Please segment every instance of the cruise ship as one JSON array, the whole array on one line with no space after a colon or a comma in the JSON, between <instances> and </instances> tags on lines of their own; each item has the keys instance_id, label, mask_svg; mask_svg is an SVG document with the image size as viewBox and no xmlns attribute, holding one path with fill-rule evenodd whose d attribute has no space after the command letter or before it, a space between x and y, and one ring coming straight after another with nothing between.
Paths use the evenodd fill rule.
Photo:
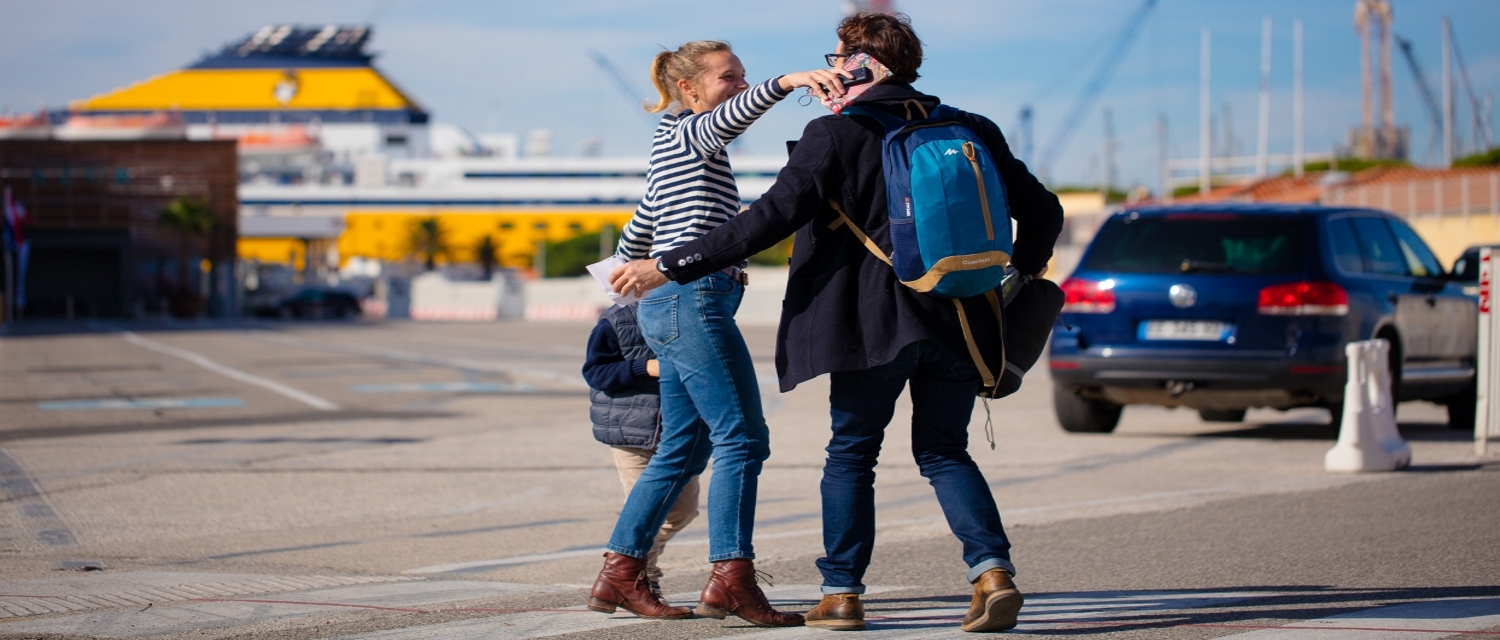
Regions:
<instances>
[{"instance_id":1,"label":"cruise ship","mask_svg":"<svg viewBox=\"0 0 1500 640\"><path fill-rule=\"evenodd\" d=\"M433 122L428 110L377 68L366 48L373 33L369 26L269 25L188 66L70 104L67 109L49 113L41 127L34 119L18 121L8 134L75 139L170 138L237 140L240 163L238 254L242 259L292 264L298 269L335 268L353 259L393 262L409 258L407 235L414 220L437 217L456 261L472 260L467 250L488 235L498 247L501 266L530 269L543 242L558 242L584 234L615 234L627 223L645 189L646 157L558 157L551 155L549 133L474 135L458 126ZM733 157L742 197L747 203L766 191L786 158Z\"/></svg>"}]
</instances>

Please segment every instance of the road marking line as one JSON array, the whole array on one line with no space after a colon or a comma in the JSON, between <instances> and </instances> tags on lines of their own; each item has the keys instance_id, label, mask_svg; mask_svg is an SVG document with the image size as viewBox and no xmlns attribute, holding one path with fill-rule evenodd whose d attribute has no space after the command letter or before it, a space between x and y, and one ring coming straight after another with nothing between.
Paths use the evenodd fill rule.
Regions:
<instances>
[{"instance_id":1,"label":"road marking line","mask_svg":"<svg viewBox=\"0 0 1500 640\"><path fill-rule=\"evenodd\" d=\"M392 360L471 371L486 371L538 378L559 383L568 387L587 389L587 384L576 370L566 373L533 367L505 365L490 361L414 353L392 348L336 344L317 342L266 332L255 332L249 337L261 341L328 351L386 358Z\"/></svg>"},{"instance_id":2,"label":"road marking line","mask_svg":"<svg viewBox=\"0 0 1500 640\"><path fill-rule=\"evenodd\" d=\"M436 638L447 640L489 640L493 638L505 638L509 640L525 640L622 627L652 622L621 610L609 615L601 614L581 606L558 610L536 610L502 614L491 617L380 631L344 636L339 640L414 640ZM793 608L808 605L822 597L817 585L782 585L763 588L767 597L777 608ZM696 592L669 594L665 600L676 603L696 603L700 594ZM880 586L866 588L869 594L907 589L899 586ZM773 631L751 632L758 637L765 636L780 637ZM456 609L453 611L485 611L481 609ZM811 630L815 633L827 634L825 630Z\"/></svg>"},{"instance_id":3,"label":"road marking line","mask_svg":"<svg viewBox=\"0 0 1500 640\"><path fill-rule=\"evenodd\" d=\"M115 398L69 401L39 402L36 407L40 410L56 411L61 410L100 410L133 409L196 408L208 408L239 407L245 404L242 399L230 397L199 397L195 398L155 398L137 399Z\"/></svg>"},{"instance_id":4,"label":"road marking line","mask_svg":"<svg viewBox=\"0 0 1500 640\"><path fill-rule=\"evenodd\" d=\"M1267 626L1251 632L1226 637L1242 640L1406 640L1427 640L1461 634L1500 636L1500 632L1484 630L1500 626L1500 598L1480 597L1432 600L1379 607L1276 627ZM1227 628L1252 628L1230 625L1191 625Z\"/></svg>"},{"instance_id":5,"label":"road marking line","mask_svg":"<svg viewBox=\"0 0 1500 640\"><path fill-rule=\"evenodd\" d=\"M264 388L324 411L335 411L340 409L340 405L268 379L241 371L218 363L194 352L169 346L140 336L132 332L127 331L122 334L126 340L144 348L189 361L203 368L236 380Z\"/></svg>"},{"instance_id":6,"label":"road marking line","mask_svg":"<svg viewBox=\"0 0 1500 640\"><path fill-rule=\"evenodd\" d=\"M1232 602L1275 595L1275 592L1230 592L1206 594L1199 592L1116 592L1082 597L1066 594L1048 594L1029 596L1020 616L1020 624L1010 633L1051 632L1080 624L1119 625L1141 625L1140 616L1169 611L1211 606L1222 606ZM931 638L955 638L968 635L958 630L968 606L905 610L885 610L876 602L867 604L867 629L860 635L887 640L921 640ZM804 638L822 638L824 631L808 628L793 628L755 635L780 640L798 640Z\"/></svg>"},{"instance_id":7,"label":"road marking line","mask_svg":"<svg viewBox=\"0 0 1500 640\"><path fill-rule=\"evenodd\" d=\"M28 529L35 541L50 547L75 546L78 540L66 523L49 504L39 483L4 449L0 447L0 495L13 504L21 516L22 526Z\"/></svg>"},{"instance_id":8,"label":"road marking line","mask_svg":"<svg viewBox=\"0 0 1500 640\"><path fill-rule=\"evenodd\" d=\"M428 392L512 393L534 393L538 391L535 385L470 382L447 382L443 383L414 383L368 384L353 385L353 391L360 393Z\"/></svg>"}]
</instances>

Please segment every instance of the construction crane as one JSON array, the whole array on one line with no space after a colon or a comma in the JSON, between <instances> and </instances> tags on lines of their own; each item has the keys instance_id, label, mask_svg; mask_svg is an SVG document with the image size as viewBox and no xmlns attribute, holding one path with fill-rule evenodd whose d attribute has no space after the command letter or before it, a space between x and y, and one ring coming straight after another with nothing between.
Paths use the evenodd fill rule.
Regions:
<instances>
[{"instance_id":1,"label":"construction crane","mask_svg":"<svg viewBox=\"0 0 1500 640\"><path fill-rule=\"evenodd\" d=\"M1033 109L1029 106L1023 106L1018 116L1019 142L1019 159L1025 164L1031 167L1034 142L1033 129Z\"/></svg>"},{"instance_id":2,"label":"construction crane","mask_svg":"<svg viewBox=\"0 0 1500 640\"><path fill-rule=\"evenodd\" d=\"M1077 97L1057 130L1042 151L1037 167L1038 175L1047 176L1053 163L1062 152L1088 111L1099 96L1138 34L1142 24L1157 0L1146 0L1127 21L1125 26L1117 35L1089 79L1082 93Z\"/></svg>"},{"instance_id":3,"label":"construction crane","mask_svg":"<svg viewBox=\"0 0 1500 640\"><path fill-rule=\"evenodd\" d=\"M590 49L589 54L595 63L614 83L617 91L630 103L635 111L641 114L645 121L654 126L658 119L641 109L646 101L635 89L633 85L621 71L611 63L609 59L597 50Z\"/></svg>"},{"instance_id":4,"label":"construction crane","mask_svg":"<svg viewBox=\"0 0 1500 640\"><path fill-rule=\"evenodd\" d=\"M1489 150L1493 145L1492 134L1485 120L1485 110L1473 89L1456 37L1451 37L1451 46L1456 64L1470 105L1473 124L1473 133L1476 145L1480 145L1480 150Z\"/></svg>"},{"instance_id":5,"label":"construction crane","mask_svg":"<svg viewBox=\"0 0 1500 640\"><path fill-rule=\"evenodd\" d=\"M1395 36L1395 42L1406 60L1411 71L1427 112L1431 126L1431 132L1428 145L1427 160L1431 159L1432 152L1436 149L1439 142L1439 135L1442 129L1442 118L1441 109L1412 50L1410 41L1399 36Z\"/></svg>"}]
</instances>

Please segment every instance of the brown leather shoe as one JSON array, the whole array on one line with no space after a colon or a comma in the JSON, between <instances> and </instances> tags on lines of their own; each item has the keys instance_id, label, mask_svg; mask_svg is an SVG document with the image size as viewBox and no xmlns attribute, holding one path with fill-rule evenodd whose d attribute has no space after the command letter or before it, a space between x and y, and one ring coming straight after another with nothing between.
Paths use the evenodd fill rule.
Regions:
<instances>
[{"instance_id":1,"label":"brown leather shoe","mask_svg":"<svg viewBox=\"0 0 1500 640\"><path fill-rule=\"evenodd\" d=\"M981 575L974 583L975 588L970 608L964 618L961 628L966 632L985 632L1007 630L1016 627L1018 614L1022 606L1024 598L1013 582L1009 573L1002 569L992 569Z\"/></svg>"},{"instance_id":2,"label":"brown leather shoe","mask_svg":"<svg viewBox=\"0 0 1500 640\"><path fill-rule=\"evenodd\" d=\"M592 588L587 608L604 613L614 613L619 606L643 618L679 619L693 617L693 610L682 607L672 607L652 591L644 570L644 560L607 551L604 555L605 564Z\"/></svg>"},{"instance_id":3,"label":"brown leather shoe","mask_svg":"<svg viewBox=\"0 0 1500 640\"><path fill-rule=\"evenodd\" d=\"M805 626L840 631L864 630L866 627L864 619L864 608L858 594L850 593L824 594L818 605L805 614Z\"/></svg>"},{"instance_id":4,"label":"brown leather shoe","mask_svg":"<svg viewBox=\"0 0 1500 640\"><path fill-rule=\"evenodd\" d=\"M756 582L756 572L751 559L733 559L714 563L714 568L702 593L696 611L697 616L723 619L731 613L756 626L769 627L787 627L804 625L803 615L775 611Z\"/></svg>"}]
</instances>

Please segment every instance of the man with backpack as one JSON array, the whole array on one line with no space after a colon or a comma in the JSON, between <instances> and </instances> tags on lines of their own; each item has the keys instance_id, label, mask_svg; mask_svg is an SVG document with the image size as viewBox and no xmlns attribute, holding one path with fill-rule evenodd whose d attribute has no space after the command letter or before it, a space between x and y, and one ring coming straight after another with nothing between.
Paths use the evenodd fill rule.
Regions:
<instances>
[{"instance_id":1,"label":"man with backpack","mask_svg":"<svg viewBox=\"0 0 1500 640\"><path fill-rule=\"evenodd\" d=\"M938 99L911 88L922 60L922 45L904 15L858 14L842 21L831 65L854 53L866 53L891 71L888 81L868 89L848 112L810 121L772 188L745 211L709 233L654 260L634 261L611 276L617 292L643 291L671 281L688 282L764 250L795 233L775 359L782 393L821 374L830 374L832 431L821 488L825 556L816 562L823 576L823 600L805 616L807 626L849 630L864 629L862 578L870 561L875 534L874 471L883 436L903 388L911 384L913 456L936 494L952 532L960 539L974 596L961 628L966 631L997 631L1014 627L1023 598L1014 585L1009 543L988 484L966 450L975 395L992 391L1005 370L1000 305L993 293L941 292L942 281L970 279L994 288L1006 260L1024 275L1042 275L1064 218L1058 202L1011 153L999 129L988 118L941 107ZM947 129L925 152L900 145L900 138L926 134L912 129ZM933 181L956 181L967 180L967 204L934 192ZM983 215L977 234L955 217ZM991 245L972 251L960 247L972 235ZM1014 245L1008 256L1010 221L1017 223ZM938 249L938 236L959 236ZM909 173L891 175L896 164Z\"/></svg>"}]
</instances>

